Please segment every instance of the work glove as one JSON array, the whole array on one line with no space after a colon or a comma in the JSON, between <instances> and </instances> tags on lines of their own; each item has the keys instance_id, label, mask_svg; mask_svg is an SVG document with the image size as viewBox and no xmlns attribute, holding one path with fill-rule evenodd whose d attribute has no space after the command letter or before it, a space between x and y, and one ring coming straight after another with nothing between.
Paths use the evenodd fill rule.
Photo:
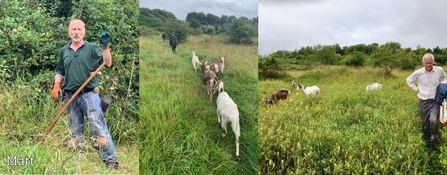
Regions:
<instances>
[{"instance_id":1,"label":"work glove","mask_svg":"<svg viewBox=\"0 0 447 175\"><path fill-rule=\"evenodd\" d=\"M106 45L107 47L110 40L110 34L107 30L107 26L101 26L101 30L100 41L101 45L105 47Z\"/></svg>"},{"instance_id":2,"label":"work glove","mask_svg":"<svg viewBox=\"0 0 447 175\"><path fill-rule=\"evenodd\" d=\"M52 91L52 94L51 94L54 99L57 100L61 97L58 96L62 96L62 91L60 87L60 83L55 83Z\"/></svg>"}]
</instances>

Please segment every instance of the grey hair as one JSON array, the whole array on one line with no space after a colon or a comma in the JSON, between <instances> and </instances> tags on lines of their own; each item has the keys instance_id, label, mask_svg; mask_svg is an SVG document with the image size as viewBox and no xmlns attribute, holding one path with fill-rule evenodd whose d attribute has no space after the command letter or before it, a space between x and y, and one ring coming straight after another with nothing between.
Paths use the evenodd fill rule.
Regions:
<instances>
[{"instance_id":1,"label":"grey hair","mask_svg":"<svg viewBox=\"0 0 447 175\"><path fill-rule=\"evenodd\" d=\"M427 53L423 55L425 56L422 57L422 63L424 63L424 60L425 58L430 56L433 60L434 63L435 61L434 55L430 53Z\"/></svg>"}]
</instances>

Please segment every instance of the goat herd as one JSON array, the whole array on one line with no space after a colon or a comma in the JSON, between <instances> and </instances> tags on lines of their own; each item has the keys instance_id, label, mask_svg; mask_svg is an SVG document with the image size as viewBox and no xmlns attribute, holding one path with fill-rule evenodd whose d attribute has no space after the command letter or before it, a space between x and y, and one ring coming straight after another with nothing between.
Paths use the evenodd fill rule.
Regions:
<instances>
[{"instance_id":1,"label":"goat herd","mask_svg":"<svg viewBox=\"0 0 447 175\"><path fill-rule=\"evenodd\" d=\"M239 125L239 112L237 106L224 89L224 81L217 78L217 73L223 74L224 69L225 67L224 60L226 56L219 56L221 62L213 63L207 65L208 61L200 62L199 59L195 54L195 50L191 50L193 68L196 73L198 65L200 65L202 70L203 75L202 80L203 85L206 85L207 93L210 98L210 102L212 102L214 92L218 91L218 95L216 103L217 105L217 109L216 111L218 120L218 124L222 131L221 138L225 137L227 133L226 126L229 122L235 135L236 143L236 160L240 160L239 151L240 126ZM291 92L289 89L282 88L274 92L268 99L264 100L267 105L273 105L273 103L287 98ZM297 90L302 89L308 98L311 95L319 94L320 90L318 86L313 86L307 87L301 84L297 84L294 79L292 82L292 87L297 88ZM367 86L366 91L381 90L381 84L375 83Z\"/></svg>"},{"instance_id":2,"label":"goat herd","mask_svg":"<svg viewBox=\"0 0 447 175\"><path fill-rule=\"evenodd\" d=\"M283 88L281 88L273 93L270 97L265 100L265 103L268 105L273 105L274 101L276 103L277 101L286 99L289 95L291 92L290 90ZM302 89L308 98L309 98L309 95L313 95L321 93L320 92L320 90L318 86L313 86L307 87L301 84L296 85L296 81L294 79L292 82L292 87L297 87L297 91L298 90ZM378 83L372 83L374 84L367 85L366 90L367 91L380 91L382 85Z\"/></svg>"},{"instance_id":3,"label":"goat herd","mask_svg":"<svg viewBox=\"0 0 447 175\"><path fill-rule=\"evenodd\" d=\"M240 160L239 153L239 141L240 135L239 116L239 112L237 106L234 102L230 97L227 92L224 91L224 80L218 80L217 73L223 74L223 71L225 67L224 60L225 56L220 57L220 62L214 63L207 65L207 61L200 62L198 57L195 55L195 51L192 49L192 62L195 72L197 72L197 68L200 63L202 71L203 77L203 84L206 85L207 92L210 97L210 102L212 102L212 98L214 93L218 90L218 95L216 103L217 105L217 117L219 126L222 130L221 138L225 137L227 133L226 126L229 122L235 135L236 143L236 161Z\"/></svg>"}]
</instances>

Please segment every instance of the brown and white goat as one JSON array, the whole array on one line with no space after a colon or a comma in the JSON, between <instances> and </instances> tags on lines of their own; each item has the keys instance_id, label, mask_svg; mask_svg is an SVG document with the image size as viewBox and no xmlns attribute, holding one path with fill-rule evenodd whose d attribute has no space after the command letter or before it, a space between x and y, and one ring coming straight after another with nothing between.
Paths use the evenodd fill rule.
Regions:
<instances>
[{"instance_id":1,"label":"brown and white goat","mask_svg":"<svg viewBox=\"0 0 447 175\"><path fill-rule=\"evenodd\" d=\"M208 70L205 65L206 65L207 61L205 61L205 62L201 64L202 71L203 75L203 84L206 85L208 94L210 97L210 102L212 102L212 97L215 92L216 92L217 88L217 83L218 79L216 75L213 71Z\"/></svg>"},{"instance_id":2,"label":"brown and white goat","mask_svg":"<svg viewBox=\"0 0 447 175\"><path fill-rule=\"evenodd\" d=\"M235 135L236 150L236 154L235 154L237 162L239 159L240 161L239 152L239 144L240 133L239 116L239 112L237 106L234 102L230 97L227 92L224 91L224 81L220 80L218 82L218 90L219 92L216 103L217 103L217 114L219 126L222 130L221 138L225 137L227 133L226 125L231 122L231 127Z\"/></svg>"},{"instance_id":3,"label":"brown and white goat","mask_svg":"<svg viewBox=\"0 0 447 175\"><path fill-rule=\"evenodd\" d=\"M199 60L199 59L195 54L195 50L190 51L192 52L192 63L195 71L197 74L197 68L198 64L202 65L202 64Z\"/></svg>"},{"instance_id":4,"label":"brown and white goat","mask_svg":"<svg viewBox=\"0 0 447 175\"><path fill-rule=\"evenodd\" d=\"M287 98L291 92L291 91L287 90L289 89L282 88L278 90L273 93L269 98L265 100L265 103L268 105L273 105L273 103L279 100L283 100Z\"/></svg>"},{"instance_id":5,"label":"brown and white goat","mask_svg":"<svg viewBox=\"0 0 447 175\"><path fill-rule=\"evenodd\" d=\"M297 88L297 90L302 89L306 95L308 99L309 97L309 95L313 95L321 93L320 92L320 91L319 87L315 86L313 86L307 87L301 84L299 84Z\"/></svg>"},{"instance_id":6,"label":"brown and white goat","mask_svg":"<svg viewBox=\"0 0 447 175\"><path fill-rule=\"evenodd\" d=\"M206 68L216 73L216 74L220 72L221 73L223 73L223 71L225 67L224 60L226 56L220 57L222 56L219 56L220 60L220 62L214 63L212 63L206 66Z\"/></svg>"}]
</instances>

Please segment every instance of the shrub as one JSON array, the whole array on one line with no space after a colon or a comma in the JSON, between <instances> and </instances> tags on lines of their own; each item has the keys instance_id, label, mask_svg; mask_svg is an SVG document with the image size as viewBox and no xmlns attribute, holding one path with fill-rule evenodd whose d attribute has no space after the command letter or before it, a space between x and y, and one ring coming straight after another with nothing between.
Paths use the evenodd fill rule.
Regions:
<instances>
[{"instance_id":1,"label":"shrub","mask_svg":"<svg viewBox=\"0 0 447 175\"><path fill-rule=\"evenodd\" d=\"M189 33L189 28L187 25L187 23L184 23L180 21L171 21L171 22L167 24L167 26L164 30L169 37L171 36L172 32L174 32L179 42L180 43L184 43L187 41Z\"/></svg>"},{"instance_id":2,"label":"shrub","mask_svg":"<svg viewBox=\"0 0 447 175\"><path fill-rule=\"evenodd\" d=\"M67 33L69 21L75 18L83 20L86 24L85 40L99 44L100 26L107 25L111 36L110 44L113 61L113 69L102 69L103 74L102 89L113 86L117 88L113 91L102 91L109 96L113 96L117 99L126 99L134 104L121 109L122 115L138 118L137 108L138 92L138 1L131 0L119 1L104 1L82 0L72 6L72 17L68 19L64 17L57 17L53 11L59 7L57 3L53 5L49 2L44 1L38 2L31 0L20 0L4 1L0 6L4 8L0 16L0 35L5 36L0 38L0 78L4 83L12 84L16 82L26 84L33 88L42 90L47 92L39 94L43 96L48 95L48 91L52 85L59 53L61 48L69 42L69 37ZM51 81L51 85L46 84Z\"/></svg>"},{"instance_id":3,"label":"shrub","mask_svg":"<svg viewBox=\"0 0 447 175\"><path fill-rule=\"evenodd\" d=\"M363 66L364 64L366 55L363 52L355 51L354 52L347 56L341 61L340 62L341 64L349 66Z\"/></svg>"},{"instance_id":4,"label":"shrub","mask_svg":"<svg viewBox=\"0 0 447 175\"><path fill-rule=\"evenodd\" d=\"M258 69L258 73L259 79L278 78L280 78L286 76L286 74L283 69L283 68L277 60L273 57L269 57L263 58L260 56L259 55Z\"/></svg>"}]
</instances>

